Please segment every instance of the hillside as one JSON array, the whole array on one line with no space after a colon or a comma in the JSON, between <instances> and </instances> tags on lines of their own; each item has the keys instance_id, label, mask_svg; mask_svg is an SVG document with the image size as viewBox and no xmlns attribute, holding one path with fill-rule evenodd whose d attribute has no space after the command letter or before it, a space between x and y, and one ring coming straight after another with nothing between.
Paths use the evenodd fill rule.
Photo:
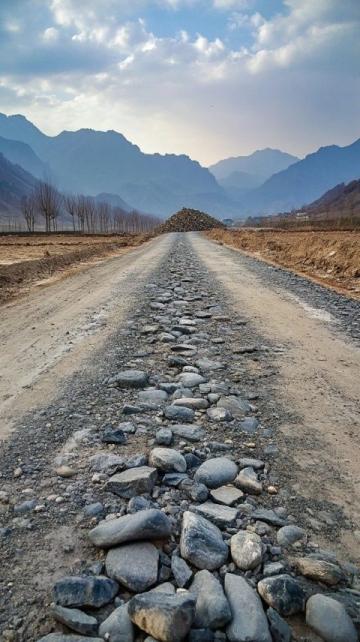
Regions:
<instances>
[{"instance_id":1,"label":"hillside","mask_svg":"<svg viewBox=\"0 0 360 642\"><path fill-rule=\"evenodd\" d=\"M317 199L336 184L348 182L359 178L360 174L360 139L345 147L332 146L320 148L317 152L310 154L303 159L271 177L260 187L250 192L244 197L242 202L244 214L269 214L281 211L289 211L294 208L298 208Z\"/></svg>"},{"instance_id":2,"label":"hillside","mask_svg":"<svg viewBox=\"0 0 360 642\"><path fill-rule=\"evenodd\" d=\"M19 165L25 170L41 180L49 173L49 167L37 156L29 145L25 143L0 137L0 153L8 160L12 163Z\"/></svg>"},{"instance_id":3,"label":"hillside","mask_svg":"<svg viewBox=\"0 0 360 642\"><path fill-rule=\"evenodd\" d=\"M0 115L0 136L21 141L29 144L38 156L49 165L59 188L65 191L81 192L93 195L104 192L118 195L133 207L145 211L167 215L169 211L179 209L184 200L197 207L201 206L221 215L239 213L238 207L232 203L211 173L197 162L184 155L161 154L146 154L120 134L114 131L105 132L83 129L75 132L65 131L54 137L47 136L22 116L8 116Z\"/></svg>"},{"instance_id":4,"label":"hillside","mask_svg":"<svg viewBox=\"0 0 360 642\"><path fill-rule=\"evenodd\" d=\"M201 211L188 208L183 208L183 209L171 216L159 229L160 233L178 232L199 231L210 230L216 228L225 228L224 224L216 219Z\"/></svg>"},{"instance_id":5,"label":"hillside","mask_svg":"<svg viewBox=\"0 0 360 642\"><path fill-rule=\"evenodd\" d=\"M250 155L246 156L233 157L222 160L215 164L209 167L209 169L223 187L229 190L240 190L251 189L259 186L275 173L285 169L300 159L294 156L279 150L267 148L267 149L258 150Z\"/></svg>"},{"instance_id":6,"label":"hillside","mask_svg":"<svg viewBox=\"0 0 360 642\"><path fill-rule=\"evenodd\" d=\"M0 219L18 208L22 197L30 193L36 184L36 179L30 174L24 170L19 166L14 164L9 161L0 153Z\"/></svg>"},{"instance_id":7,"label":"hillside","mask_svg":"<svg viewBox=\"0 0 360 642\"><path fill-rule=\"evenodd\" d=\"M355 180L346 185L343 183L336 186L327 192L321 197L303 209L311 215L318 215L326 214L332 217L353 216L360 216L360 180Z\"/></svg>"}]
</instances>

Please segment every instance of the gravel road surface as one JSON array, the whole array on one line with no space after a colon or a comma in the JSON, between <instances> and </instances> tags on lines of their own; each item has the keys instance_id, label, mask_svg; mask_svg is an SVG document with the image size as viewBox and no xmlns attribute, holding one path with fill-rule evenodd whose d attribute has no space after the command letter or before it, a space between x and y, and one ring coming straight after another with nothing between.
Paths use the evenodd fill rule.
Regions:
<instances>
[{"instance_id":1,"label":"gravel road surface","mask_svg":"<svg viewBox=\"0 0 360 642\"><path fill-rule=\"evenodd\" d=\"M336 620L347 642L355 641L360 623L360 587L358 571L360 534L359 435L359 304L287 272L256 261L194 233L163 235L119 258L108 260L1 308L0 341L7 349L0 354L0 560L0 638L7 642L112 640L143 641L150 634L154 639L199 641L290 640L316 642L327 639L326 627ZM161 599L147 589L160 585L167 596ZM116 636L108 617L117 610ZM252 618L240 616L250 603ZM190 594L173 594L178 588L189 588ZM86 637L68 638L69 631ZM274 636L280 626L283 638Z\"/></svg>"}]
</instances>

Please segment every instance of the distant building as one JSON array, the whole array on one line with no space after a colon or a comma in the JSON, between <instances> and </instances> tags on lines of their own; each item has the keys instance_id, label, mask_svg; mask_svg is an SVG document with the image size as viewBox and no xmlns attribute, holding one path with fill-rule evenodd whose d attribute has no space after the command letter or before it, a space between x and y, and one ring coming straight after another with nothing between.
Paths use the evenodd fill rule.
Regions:
<instances>
[{"instance_id":1,"label":"distant building","mask_svg":"<svg viewBox=\"0 0 360 642\"><path fill-rule=\"evenodd\" d=\"M234 220L230 218L225 218L227 219L223 219L222 223L228 227L230 227L234 225Z\"/></svg>"}]
</instances>

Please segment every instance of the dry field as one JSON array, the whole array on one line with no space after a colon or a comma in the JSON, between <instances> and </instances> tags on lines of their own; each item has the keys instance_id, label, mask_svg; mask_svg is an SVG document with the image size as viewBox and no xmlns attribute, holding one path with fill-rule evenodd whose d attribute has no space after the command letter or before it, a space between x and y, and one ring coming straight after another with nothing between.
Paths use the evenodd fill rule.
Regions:
<instances>
[{"instance_id":1,"label":"dry field","mask_svg":"<svg viewBox=\"0 0 360 642\"><path fill-rule=\"evenodd\" d=\"M106 236L102 235L54 234L49 235L43 234L30 235L26 234L0 234L0 303L5 301L22 291L32 283L45 280L59 272L64 274L75 267L95 259L120 254L125 248L137 246L149 238L149 235L142 234L134 235L127 234Z\"/></svg>"},{"instance_id":2,"label":"dry field","mask_svg":"<svg viewBox=\"0 0 360 642\"><path fill-rule=\"evenodd\" d=\"M297 231L265 230L227 230L215 229L206 233L207 237L220 243L237 248L251 255L274 264L288 268L296 272L310 277L326 285L346 293L354 298L360 298L360 231Z\"/></svg>"}]
</instances>

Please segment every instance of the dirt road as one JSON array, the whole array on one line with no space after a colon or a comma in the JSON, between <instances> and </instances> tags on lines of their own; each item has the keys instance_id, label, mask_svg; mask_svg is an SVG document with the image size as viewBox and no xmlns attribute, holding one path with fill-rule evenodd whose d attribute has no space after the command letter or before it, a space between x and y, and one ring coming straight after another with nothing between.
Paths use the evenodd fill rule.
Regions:
<instances>
[{"instance_id":1,"label":"dirt road","mask_svg":"<svg viewBox=\"0 0 360 642\"><path fill-rule=\"evenodd\" d=\"M171 244L169 238L163 236L131 251L124 248L122 256L98 261L91 267L81 271L76 270L67 278L56 277L44 282L22 298L0 308L0 344L3 348L0 353L0 440L8 434L15 422L26 412L51 399L61 386L61 381L80 367L85 356L88 368L91 363L91 355L94 348L98 349L114 328L122 322L129 307L133 304L134 292L145 283L149 273L159 262L168 251Z\"/></svg>"},{"instance_id":2,"label":"dirt road","mask_svg":"<svg viewBox=\"0 0 360 642\"><path fill-rule=\"evenodd\" d=\"M50 614L54 583L68 575L92 576L109 572L103 563L105 554L90 543L89 531L104 518L128 517L140 510L146 522L149 507L169 518L171 536L164 544L153 584L169 579L176 588L184 584L176 577L172 557L177 556L187 511L204 514L219 527L220 558L215 572L222 582L221 568L242 576L225 545L238 530L257 534L262 540L255 567L252 563L245 574L256 588L274 573L290 573L300 586L286 598L291 601L299 589L308 597L315 592L329 592L342 602L360 630L358 576L352 563L359 560L360 483L359 478L359 303L297 276L218 245L198 234L163 235L119 258L108 260L39 290L0 310L0 341L5 347L0 356L1 415L0 472L0 633L7 642L38 642L41 636L60 628ZM155 486L137 486L122 494L108 484L113 474L140 466L145 472L156 445L171 445L184 473L160 463ZM204 461L220 456L226 459L215 473L221 478L208 482L210 490L231 482L238 497L227 506L212 491L200 497L195 479ZM295 642L318 642L320 638L308 630L301 605L289 621ZM278 540L282 525L299 526L294 547ZM104 609L92 609L99 625L118 605L111 596ZM140 370L140 390L126 379L118 379L119 371ZM295 561L300 555L316 568L311 582ZM324 562L331 577L326 587L314 557ZM214 569L212 548L207 558L206 536L200 549L205 549L205 568ZM183 551L193 577L199 567ZM129 601L129 591L120 587L119 598ZM256 602L264 618L262 601Z\"/></svg>"},{"instance_id":3,"label":"dirt road","mask_svg":"<svg viewBox=\"0 0 360 642\"><path fill-rule=\"evenodd\" d=\"M314 304L303 293L301 297L285 279L281 285L271 280L273 268L247 258L239 252L213 244L203 237L192 236L193 247L215 277L221 282L231 298L235 312L248 318L264 339L284 348L273 365L280 371L276 393L284 408L295 417L279 427L284 435L285 456L292 465L287 467L289 480L293 488L308 497L322 496L343 508L345 514L360 527L360 351L355 342L344 335L345 328L329 309L324 300ZM354 538L354 533L344 533L343 537L354 555L359 555L360 529ZM354 304L354 323L360 321L360 304ZM314 284L309 283L309 295Z\"/></svg>"}]
</instances>

